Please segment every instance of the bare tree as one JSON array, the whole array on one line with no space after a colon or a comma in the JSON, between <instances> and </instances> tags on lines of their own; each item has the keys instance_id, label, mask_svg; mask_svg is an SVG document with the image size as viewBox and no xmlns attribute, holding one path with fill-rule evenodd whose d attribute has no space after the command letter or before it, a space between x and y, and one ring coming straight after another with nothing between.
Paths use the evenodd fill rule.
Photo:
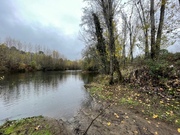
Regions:
<instances>
[{"instance_id":1,"label":"bare tree","mask_svg":"<svg viewBox=\"0 0 180 135\"><path fill-rule=\"evenodd\" d=\"M110 80L110 84L113 84L113 80L114 66L115 50L114 36L113 25L113 21L114 13L113 8L114 0L101 0L100 3L101 7L102 7L104 19L108 30L109 37L109 41L110 57L110 74L111 78Z\"/></svg>"},{"instance_id":2,"label":"bare tree","mask_svg":"<svg viewBox=\"0 0 180 135\"><path fill-rule=\"evenodd\" d=\"M129 18L127 16L125 12L126 11L121 10L122 19L123 19L125 24L126 24L128 30L129 36L129 42L130 46L129 50L130 58L131 62L132 62L134 58L133 56L133 52L135 45L137 34L137 28L138 22L137 18L133 18L134 14L134 12L133 14L134 10L133 6L135 5L132 5L132 7Z\"/></svg>"},{"instance_id":3,"label":"bare tree","mask_svg":"<svg viewBox=\"0 0 180 135\"><path fill-rule=\"evenodd\" d=\"M158 28L156 41L155 38L155 26L154 11L154 0L151 0L150 6L151 5L150 11L151 21L151 58L155 60L156 59L158 59L160 50L161 39L164 22L164 20L165 6L167 1L165 0L161 0L161 3L160 16Z\"/></svg>"},{"instance_id":4,"label":"bare tree","mask_svg":"<svg viewBox=\"0 0 180 135\"><path fill-rule=\"evenodd\" d=\"M133 60L133 47L134 49L133 40L133 31L134 27L133 29L134 25L133 27L132 22L133 8L134 10L133 6L132 8L129 20L127 24L129 25L127 25L129 30L130 46L130 55L131 63Z\"/></svg>"},{"instance_id":5,"label":"bare tree","mask_svg":"<svg viewBox=\"0 0 180 135\"><path fill-rule=\"evenodd\" d=\"M115 0L97 0L97 1L102 9L103 17L104 17L105 23L107 27L109 38L109 42L110 58L110 84L113 84L114 83L113 78L113 74L115 69L117 71L119 80L122 80L122 75L119 69L119 64L115 56L115 43L113 23L114 18L116 9L117 9L117 5L118 6Z\"/></svg>"},{"instance_id":6,"label":"bare tree","mask_svg":"<svg viewBox=\"0 0 180 135\"><path fill-rule=\"evenodd\" d=\"M135 4L139 17L142 27L143 33L144 33L145 41L145 58L148 58L149 56L149 49L148 38L149 38L148 35L149 37L148 32L149 28L148 23L148 15L145 15L145 10L143 4L141 0L138 0L138 2L135 1Z\"/></svg>"},{"instance_id":7,"label":"bare tree","mask_svg":"<svg viewBox=\"0 0 180 135\"><path fill-rule=\"evenodd\" d=\"M157 33L156 44L156 52L155 50L156 54L155 56L157 60L159 56L160 48L161 40L163 27L164 21L164 16L165 10L166 0L162 0L161 2L160 17L158 29Z\"/></svg>"},{"instance_id":8,"label":"bare tree","mask_svg":"<svg viewBox=\"0 0 180 135\"><path fill-rule=\"evenodd\" d=\"M97 14L101 21L102 26L107 30L108 35L108 39L106 41L108 45L109 54L110 58L109 70L110 78L110 84L111 84L115 83L112 81L114 80L113 77L114 71L117 71L119 80L122 80L122 76L120 71L119 68L119 63L115 55L115 39L114 28L113 24L116 11L117 11L118 5L119 0L86 0L88 2L92 4L91 8L93 12L97 13L99 14Z\"/></svg>"},{"instance_id":9,"label":"bare tree","mask_svg":"<svg viewBox=\"0 0 180 135\"><path fill-rule=\"evenodd\" d=\"M123 39L122 44L123 48L122 55L123 61L123 65L125 68L125 64L126 60L125 62L126 58L126 45L127 31L127 25L126 18L124 14L122 14L122 18L123 22L122 27L123 37L122 41Z\"/></svg>"}]
</instances>

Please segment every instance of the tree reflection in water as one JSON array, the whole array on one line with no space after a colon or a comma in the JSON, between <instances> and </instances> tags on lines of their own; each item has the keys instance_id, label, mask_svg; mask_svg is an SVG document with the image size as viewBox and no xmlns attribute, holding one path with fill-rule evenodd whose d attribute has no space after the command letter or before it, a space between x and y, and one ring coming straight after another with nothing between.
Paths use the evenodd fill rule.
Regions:
<instances>
[{"instance_id":1,"label":"tree reflection in water","mask_svg":"<svg viewBox=\"0 0 180 135\"><path fill-rule=\"evenodd\" d=\"M86 101L89 97L88 93L85 91L83 85L91 81L95 74L85 74L80 71L57 71L55 72L44 72L24 73L8 75L5 75L5 79L0 81L2 88L0 91L0 114L1 112L0 119L1 121L7 118L11 118L13 119L32 116L37 115L43 115L53 117L64 117L68 118L73 116L75 111L76 111L80 108L82 103Z\"/></svg>"}]
</instances>

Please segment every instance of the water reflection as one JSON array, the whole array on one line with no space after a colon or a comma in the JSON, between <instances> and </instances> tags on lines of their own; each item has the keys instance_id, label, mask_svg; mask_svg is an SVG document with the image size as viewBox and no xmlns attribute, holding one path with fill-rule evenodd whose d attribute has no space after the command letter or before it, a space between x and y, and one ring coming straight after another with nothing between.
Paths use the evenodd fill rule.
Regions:
<instances>
[{"instance_id":1,"label":"water reflection","mask_svg":"<svg viewBox=\"0 0 180 135\"><path fill-rule=\"evenodd\" d=\"M82 103L87 101L89 97L88 93L84 89L83 85L91 81L94 75L95 74L84 74L79 71L67 71L65 72L46 72L24 73L20 74L6 75L4 80L1 80L0 85L1 86L0 93L0 123L6 119L15 119L19 118L32 116L37 115L43 115L52 117L57 118L71 118L74 114L81 106Z\"/></svg>"}]
</instances>

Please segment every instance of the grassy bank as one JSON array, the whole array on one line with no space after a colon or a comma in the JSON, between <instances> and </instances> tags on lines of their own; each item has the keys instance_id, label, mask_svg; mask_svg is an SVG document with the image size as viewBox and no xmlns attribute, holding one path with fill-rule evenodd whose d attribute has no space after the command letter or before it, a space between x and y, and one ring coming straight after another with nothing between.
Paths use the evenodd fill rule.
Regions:
<instances>
[{"instance_id":1,"label":"grassy bank","mask_svg":"<svg viewBox=\"0 0 180 135\"><path fill-rule=\"evenodd\" d=\"M180 127L180 103L178 98L164 98L159 95L158 94L153 92L153 90L149 90L148 92L144 92L138 88L133 87L131 84L121 85L115 84L117 85L110 86L108 85L108 81L109 77L107 76L100 75L99 77L95 79L94 83L92 83L86 86L86 87L91 94L93 96L99 99L104 101L113 103L113 104L125 107L130 109L133 111L140 113L144 118L149 119L147 118L157 119L173 125L178 128Z\"/></svg>"},{"instance_id":2,"label":"grassy bank","mask_svg":"<svg viewBox=\"0 0 180 135\"><path fill-rule=\"evenodd\" d=\"M65 127L64 126L60 121L53 119L47 118L40 116L36 116L38 117L32 117L16 120L11 121L7 121L6 123L1 126L0 127L0 135L57 135L61 134L63 135L67 135L69 134Z\"/></svg>"}]
</instances>

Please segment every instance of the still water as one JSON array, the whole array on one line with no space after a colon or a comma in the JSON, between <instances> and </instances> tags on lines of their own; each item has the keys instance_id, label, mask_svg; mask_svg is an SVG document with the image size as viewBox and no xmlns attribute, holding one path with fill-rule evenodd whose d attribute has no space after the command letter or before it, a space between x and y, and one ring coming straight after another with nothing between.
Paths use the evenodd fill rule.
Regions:
<instances>
[{"instance_id":1,"label":"still water","mask_svg":"<svg viewBox=\"0 0 180 135\"><path fill-rule=\"evenodd\" d=\"M9 75L5 75L5 79L0 81L0 124L6 121L4 120L11 119L9 120L33 116L41 115L50 117L58 119L60 118L69 119L73 117L81 107L84 104L89 100L89 95L84 88L84 84L89 82L92 80L93 74L83 74L79 71L65 71L61 72L44 72L26 73Z\"/></svg>"}]
</instances>

